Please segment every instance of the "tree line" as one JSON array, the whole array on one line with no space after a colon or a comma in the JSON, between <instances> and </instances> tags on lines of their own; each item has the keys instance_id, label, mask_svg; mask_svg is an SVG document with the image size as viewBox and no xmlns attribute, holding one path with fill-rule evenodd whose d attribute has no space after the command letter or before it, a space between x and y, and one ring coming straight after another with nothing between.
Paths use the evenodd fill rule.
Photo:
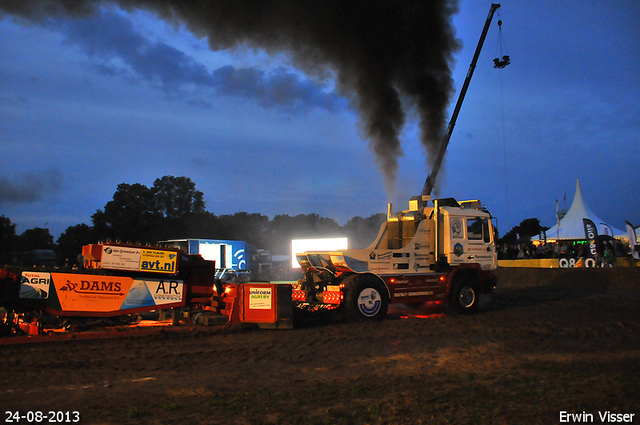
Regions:
<instances>
[{"instance_id":1,"label":"tree line","mask_svg":"<svg viewBox=\"0 0 640 425\"><path fill-rule=\"evenodd\" d=\"M92 226L84 223L69 227L63 232L55 243L48 229L40 228L29 229L18 236L15 231L16 226L8 217L0 216L0 264L11 264L15 253L39 249L56 251L61 266L67 262L74 263L83 245L109 240L126 243L155 244L162 240L191 238L210 239L241 240L275 254L289 254L291 239L330 237L348 237L350 246L354 248L364 248L373 241L386 217L382 212L366 218L358 216L352 218L342 227L334 219L322 217L316 214L277 215L272 219L259 213L238 212L228 215L217 215L207 210L202 192L196 189L195 183L188 177L165 176L155 180L152 188L138 183L132 184L122 183L118 185L113 197L103 208L96 211L91 218ZM502 237L498 243L514 244L530 238L549 228L541 227L538 219L532 218L525 220Z\"/></svg>"},{"instance_id":2,"label":"tree line","mask_svg":"<svg viewBox=\"0 0 640 425\"><path fill-rule=\"evenodd\" d=\"M11 264L13 253L41 249L55 250L61 265L67 262L74 263L83 245L109 240L127 243L154 244L162 240L192 238L241 240L275 254L289 254L291 239L348 236L351 248L365 247L373 241L386 217L383 212L366 218L358 216L352 218L342 227L334 219L322 217L316 214L276 215L273 219L258 213L239 212L228 215L217 215L207 210L202 192L196 189L195 183L188 177L165 176L155 180L152 188L138 183L132 184L122 183L118 185L112 199L103 208L96 211L91 218L92 226L84 223L68 227L55 242L48 229L38 228L30 229L19 235L15 231L16 226L8 217L0 216L0 264Z\"/></svg>"}]
</instances>

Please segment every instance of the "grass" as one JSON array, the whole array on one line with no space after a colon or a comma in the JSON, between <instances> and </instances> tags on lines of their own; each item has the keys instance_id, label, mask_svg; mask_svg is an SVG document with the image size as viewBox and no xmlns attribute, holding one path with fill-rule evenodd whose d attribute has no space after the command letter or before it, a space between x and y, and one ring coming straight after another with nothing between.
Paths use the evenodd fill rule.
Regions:
<instances>
[{"instance_id":1,"label":"grass","mask_svg":"<svg viewBox=\"0 0 640 425\"><path fill-rule=\"evenodd\" d=\"M229 385L227 390L159 393L157 398L128 400L120 404L92 399L90 408L81 409L83 423L119 424L156 423L271 424L428 424L542 424L557 423L560 411L596 413L607 410L617 413L634 413L640 411L640 401L636 398L640 391L640 363L635 355L605 355L596 360L572 361L521 361L517 367L494 367L490 373L477 364L474 369L457 370L454 366L415 370L407 374L382 372L374 369L354 379L342 378L309 382L299 381L292 385L282 382L255 382Z\"/></svg>"},{"instance_id":2,"label":"grass","mask_svg":"<svg viewBox=\"0 0 640 425\"><path fill-rule=\"evenodd\" d=\"M634 359L616 359L597 363L567 364L536 362L526 363L517 369L506 369L490 374L483 374L479 365L477 373L436 372L423 374L415 373L409 378L401 376L378 379L339 380L310 384L305 390L281 388L275 391L256 383L252 389L244 388L238 391L218 392L204 396L178 397L163 402L160 406L137 406L111 413L110 418L128 420L160 416L167 422L187 416L191 419L210 420L214 423L247 423L252 424L279 423L302 424L409 424L432 423L446 424L505 423L538 424L556 423L560 410L595 412L599 410L609 410L622 413L639 411L640 405L635 396L640 392L640 367Z\"/></svg>"}]
</instances>

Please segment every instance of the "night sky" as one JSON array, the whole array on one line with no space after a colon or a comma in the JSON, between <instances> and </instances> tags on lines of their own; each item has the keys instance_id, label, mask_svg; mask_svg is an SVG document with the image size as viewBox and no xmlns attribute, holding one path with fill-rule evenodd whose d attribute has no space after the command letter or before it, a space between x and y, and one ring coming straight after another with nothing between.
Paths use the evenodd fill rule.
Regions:
<instances>
[{"instance_id":1,"label":"night sky","mask_svg":"<svg viewBox=\"0 0 640 425\"><path fill-rule=\"evenodd\" d=\"M91 215L110 201L119 183L153 185L154 179L167 175L190 177L205 196L207 210L219 215L243 211L267 215L315 213L345 223L350 217L386 212L386 202L393 202L395 212L407 208L409 197L419 194L429 169L412 97L399 95L407 123L400 121L396 154L375 152L380 131L370 127L387 122L371 115L368 122L362 114L377 91L375 77L356 96L349 89L362 69L349 62L349 50L359 59L361 49L345 40L341 69L309 61L304 37L296 38L285 32L280 46L263 40L260 33L230 41L221 32L216 40L179 19L163 20L154 11L103 3L92 12L72 14L56 13L18 16L8 12L13 0L0 2L0 64L0 214L10 218L20 232L35 227L49 228L56 239L68 226L91 222ZM555 226L556 201L568 209L579 178L585 202L600 218L622 230L625 220L640 225L640 2L636 1L506 1L494 18L456 126L438 182L438 196L481 200L496 217L502 235L526 218L539 218L543 226ZM443 109L445 122L450 116L488 13L490 2L462 0L450 23L461 48L451 47L451 102ZM415 49L427 48L434 40L412 39L414 33L403 28L398 37L380 37L381 52L396 52L393 43ZM371 63L372 70L387 65L394 78L407 67L401 54L396 58ZM493 68L493 58L501 54L498 19L502 20L502 54L510 55L512 64L501 70ZM336 34L359 34L357 22ZM399 77L393 80L394 88L406 82ZM287 49L301 49L293 57ZM437 99L431 92L422 99Z\"/></svg>"}]
</instances>

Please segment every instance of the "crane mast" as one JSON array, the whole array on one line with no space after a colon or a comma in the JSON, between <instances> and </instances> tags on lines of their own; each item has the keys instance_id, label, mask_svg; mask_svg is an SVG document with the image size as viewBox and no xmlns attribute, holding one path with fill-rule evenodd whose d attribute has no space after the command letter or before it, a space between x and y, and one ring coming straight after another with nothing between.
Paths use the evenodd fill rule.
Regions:
<instances>
[{"instance_id":1,"label":"crane mast","mask_svg":"<svg viewBox=\"0 0 640 425\"><path fill-rule=\"evenodd\" d=\"M429 197L435 185L436 178L438 173L447 148L460 110L466 93L475 69L477 61L479 56L495 11L502 5L498 4L492 4L471 63L456 104L445 135L442 141L432 170L425 181L422 192L423 197Z\"/></svg>"}]
</instances>

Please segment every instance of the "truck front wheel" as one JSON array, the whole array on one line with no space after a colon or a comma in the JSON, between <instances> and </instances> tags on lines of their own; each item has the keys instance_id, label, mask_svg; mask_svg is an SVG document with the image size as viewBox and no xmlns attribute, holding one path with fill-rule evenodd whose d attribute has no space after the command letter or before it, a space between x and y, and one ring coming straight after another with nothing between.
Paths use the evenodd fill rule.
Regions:
<instances>
[{"instance_id":1,"label":"truck front wheel","mask_svg":"<svg viewBox=\"0 0 640 425\"><path fill-rule=\"evenodd\" d=\"M478 300L479 293L474 282L467 280L462 280L455 285L451 295L451 302L454 309L460 313L465 314L473 313L477 311L479 299Z\"/></svg>"},{"instance_id":2,"label":"truck front wheel","mask_svg":"<svg viewBox=\"0 0 640 425\"><path fill-rule=\"evenodd\" d=\"M355 276L347 281L345 287L347 289L346 300L346 308L350 319L358 321L378 321L383 319L387 315L389 301L387 291L385 287L379 280L369 277Z\"/></svg>"}]
</instances>

